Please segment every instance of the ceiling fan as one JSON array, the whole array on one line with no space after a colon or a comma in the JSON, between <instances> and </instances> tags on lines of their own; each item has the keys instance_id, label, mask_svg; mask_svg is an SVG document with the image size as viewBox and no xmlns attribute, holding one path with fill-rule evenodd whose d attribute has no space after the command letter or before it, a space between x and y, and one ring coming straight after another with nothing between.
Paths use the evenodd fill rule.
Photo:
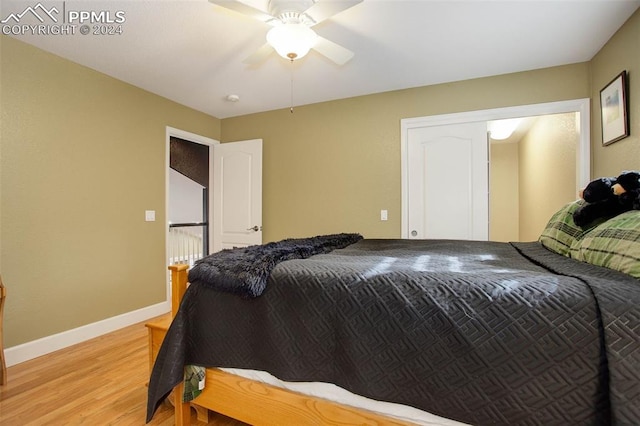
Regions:
<instances>
[{"instance_id":1,"label":"ceiling fan","mask_svg":"<svg viewBox=\"0 0 640 426\"><path fill-rule=\"evenodd\" d=\"M299 59L306 55L311 48L315 50L337 64L342 65L348 61L354 56L353 52L325 38L318 36L311 27L363 1L362 0L269 0L266 12L236 0L208 0L212 3L257 19L273 27L267 34L267 43L243 61L249 64L255 64L262 61L275 50L279 55L292 61Z\"/></svg>"}]
</instances>

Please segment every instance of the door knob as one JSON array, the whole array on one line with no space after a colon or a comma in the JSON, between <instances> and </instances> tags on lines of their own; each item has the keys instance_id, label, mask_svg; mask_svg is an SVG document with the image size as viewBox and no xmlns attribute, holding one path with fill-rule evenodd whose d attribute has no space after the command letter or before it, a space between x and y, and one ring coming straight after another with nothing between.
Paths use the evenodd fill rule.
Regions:
<instances>
[{"instance_id":1,"label":"door knob","mask_svg":"<svg viewBox=\"0 0 640 426\"><path fill-rule=\"evenodd\" d=\"M259 232L257 231L261 230L261 227L259 227L256 225L250 228L247 228L247 230L251 230L255 232Z\"/></svg>"}]
</instances>

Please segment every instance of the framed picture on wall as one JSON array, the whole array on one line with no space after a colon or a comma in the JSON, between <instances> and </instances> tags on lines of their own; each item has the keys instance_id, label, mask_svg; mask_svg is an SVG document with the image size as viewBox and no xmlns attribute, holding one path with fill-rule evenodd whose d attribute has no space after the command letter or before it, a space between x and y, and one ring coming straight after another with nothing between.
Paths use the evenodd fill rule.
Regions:
<instances>
[{"instance_id":1,"label":"framed picture on wall","mask_svg":"<svg viewBox=\"0 0 640 426\"><path fill-rule=\"evenodd\" d=\"M600 91L601 120L602 126L602 141L603 145L607 145L629 136L629 120L627 106L627 93L626 86L627 78L625 69Z\"/></svg>"}]
</instances>

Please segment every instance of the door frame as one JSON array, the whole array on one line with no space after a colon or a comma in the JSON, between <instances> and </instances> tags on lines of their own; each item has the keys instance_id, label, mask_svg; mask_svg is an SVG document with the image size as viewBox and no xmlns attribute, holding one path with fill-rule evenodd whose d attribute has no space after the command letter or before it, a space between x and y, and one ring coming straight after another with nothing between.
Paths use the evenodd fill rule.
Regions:
<instances>
[{"instance_id":1,"label":"door frame","mask_svg":"<svg viewBox=\"0 0 640 426\"><path fill-rule=\"evenodd\" d=\"M580 112L579 135L579 142L576 148L576 192L590 181L591 165L590 124L591 120L590 111L590 98L579 99L508 107L420 117L401 119L401 238L408 238L409 233L408 224L408 135L410 129L434 126L451 125L482 121L490 121L511 118L546 115L563 113Z\"/></svg>"},{"instance_id":2,"label":"door frame","mask_svg":"<svg viewBox=\"0 0 640 426\"><path fill-rule=\"evenodd\" d=\"M169 126L166 126L165 139L165 207L166 216L165 231L165 264L169 257L169 230L168 223L170 179L170 137L176 137L191 142L209 146L209 159L208 157L209 171L209 197L211 200L213 185L213 172L212 168L213 160L213 147L221 143L217 140ZM166 272L166 282L167 300L171 301L170 274L168 270ZM213 247L213 233L210 227L209 234L209 247ZM212 225L213 213L213 209L210 208L208 222Z\"/></svg>"}]
</instances>

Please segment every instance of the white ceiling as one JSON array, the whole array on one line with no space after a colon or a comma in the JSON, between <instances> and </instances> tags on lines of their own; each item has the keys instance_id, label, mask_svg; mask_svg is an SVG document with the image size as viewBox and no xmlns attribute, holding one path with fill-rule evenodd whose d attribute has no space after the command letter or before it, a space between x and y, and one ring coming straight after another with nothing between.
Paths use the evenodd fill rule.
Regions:
<instances>
[{"instance_id":1,"label":"white ceiling","mask_svg":"<svg viewBox=\"0 0 640 426\"><path fill-rule=\"evenodd\" d=\"M459 0L441 1L367 0L315 26L316 33L355 52L355 58L339 67L314 51L292 64L274 54L257 66L248 66L241 61L264 44L269 25L202 0L128 1L42 1L47 6L58 4L66 10L123 11L122 35L20 35L16 38L144 89L219 118L290 107L293 77L293 105L300 105L387 91L589 61L640 5L640 0L513 0L509 1ZM2 0L0 15L3 20L11 13L19 13L38 2ZM266 0L244 0L248 4L266 11ZM225 98L231 94L238 95L239 102L230 102Z\"/></svg>"}]
</instances>

